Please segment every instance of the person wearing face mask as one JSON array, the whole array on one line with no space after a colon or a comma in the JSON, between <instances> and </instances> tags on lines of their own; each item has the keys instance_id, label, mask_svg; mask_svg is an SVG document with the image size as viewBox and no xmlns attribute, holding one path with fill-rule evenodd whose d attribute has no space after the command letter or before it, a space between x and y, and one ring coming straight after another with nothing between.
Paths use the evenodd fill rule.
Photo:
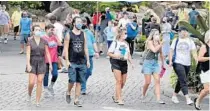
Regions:
<instances>
[{"instance_id":1,"label":"person wearing face mask","mask_svg":"<svg viewBox=\"0 0 210 111\"><path fill-rule=\"evenodd\" d=\"M0 42L1 44L3 37L4 39L4 43L7 44L8 38L7 38L9 31L10 17L7 11L6 12L6 7L4 4L1 8L2 10L0 12Z\"/></svg>"},{"instance_id":2,"label":"person wearing face mask","mask_svg":"<svg viewBox=\"0 0 210 111\"><path fill-rule=\"evenodd\" d=\"M128 33L126 40L127 41L129 45L131 57L133 55L134 47L134 41L138 34L139 33L138 28L139 28L137 22L136 18L137 20L136 16L134 16L129 20L131 21L127 24L126 28L127 26L127 35Z\"/></svg>"},{"instance_id":3,"label":"person wearing face mask","mask_svg":"<svg viewBox=\"0 0 210 111\"><path fill-rule=\"evenodd\" d=\"M122 90L124 87L126 82L127 76L128 66L127 62L129 61L133 69L133 64L132 64L130 52L129 47L126 41L125 41L127 34L127 32L125 28L123 29L119 29L116 37L116 41L113 41L109 49L108 50L107 54L110 58L111 67L112 71L114 74L116 80L116 84L115 89L116 89L115 96L112 96L113 101L119 105L124 105L122 94Z\"/></svg>"},{"instance_id":4,"label":"person wearing face mask","mask_svg":"<svg viewBox=\"0 0 210 111\"><path fill-rule=\"evenodd\" d=\"M75 96L74 105L76 105L78 107L82 107L82 105L79 100L79 98L81 91L81 83L85 82L85 77L87 69L88 68L90 68L89 56L87 44L86 34L81 30L82 28L82 19L79 17L75 17L72 22L72 23L74 27L72 31L67 34L66 35L64 43L64 47L65 57L66 63L69 69L69 75L68 73L69 78L68 85L68 89L66 95L66 101L69 105L71 101L71 92L74 85L74 83L76 83L75 92Z\"/></svg>"},{"instance_id":5,"label":"person wearing face mask","mask_svg":"<svg viewBox=\"0 0 210 111\"><path fill-rule=\"evenodd\" d=\"M48 95L48 91L52 94L50 95L54 95L54 91L53 87L57 79L58 75L58 59L57 52L58 54L57 50L58 46L61 46L62 44L60 40L57 36L57 35L54 34L54 26L51 24L50 24L45 27L45 28L47 35L42 38L45 39L47 41L49 53L50 53L52 65L53 69L51 73L52 75L51 83L48 87L49 70L49 62L46 58L45 60L47 68L45 75L43 85L44 85L45 93L46 98Z\"/></svg>"},{"instance_id":6,"label":"person wearing face mask","mask_svg":"<svg viewBox=\"0 0 210 111\"><path fill-rule=\"evenodd\" d=\"M113 23L114 22L110 21L109 20L108 25L104 30L104 34L106 35L107 39L106 38L107 42L107 44L108 50L111 44L116 38L115 39L115 34L114 30ZM109 58L109 56L106 57Z\"/></svg>"},{"instance_id":7,"label":"person wearing face mask","mask_svg":"<svg viewBox=\"0 0 210 111\"><path fill-rule=\"evenodd\" d=\"M27 44L26 55L27 59L27 63L26 72L29 73L29 77L28 92L28 102L31 102L31 98L33 89L34 88L34 84L37 83L36 96L36 106L40 106L40 100L42 92L42 87L44 75L46 71L46 65L45 61L48 61L49 63L49 68L51 72L52 70L52 64L48 47L48 43L42 38L40 37L41 35L41 29L39 25L34 25L32 29L33 33L32 37L29 40ZM35 81L36 79L36 83Z\"/></svg>"},{"instance_id":8,"label":"person wearing face mask","mask_svg":"<svg viewBox=\"0 0 210 111\"><path fill-rule=\"evenodd\" d=\"M163 39L164 43L162 47L163 54L164 58L168 57L170 49L170 33L172 29L171 26L171 24L167 22L167 17L164 17L162 23L162 28L161 32L163 36Z\"/></svg>"},{"instance_id":9,"label":"person wearing face mask","mask_svg":"<svg viewBox=\"0 0 210 111\"><path fill-rule=\"evenodd\" d=\"M196 9L195 5L192 5L192 10L188 13L189 19L189 23L192 24L190 25L196 29L197 27L197 17L199 14L199 12L194 9Z\"/></svg>"},{"instance_id":10,"label":"person wearing face mask","mask_svg":"<svg viewBox=\"0 0 210 111\"><path fill-rule=\"evenodd\" d=\"M89 29L87 25L88 25L87 20L87 18L83 18L83 24L82 29L86 36L88 49L89 59L90 64L90 68L88 68L86 74L86 79L85 77L86 81L85 82L81 84L81 93L82 95L86 95L86 84L88 80L88 78L92 75L93 67L94 66L93 63L93 59L94 55L97 59L99 58L99 54L96 42L94 35L90 29Z\"/></svg>"},{"instance_id":11,"label":"person wearing face mask","mask_svg":"<svg viewBox=\"0 0 210 111\"><path fill-rule=\"evenodd\" d=\"M156 29L152 29L149 36L146 41L145 48L145 50L147 50L145 55L145 59L143 63L142 70L143 75L144 73L145 82L143 88L143 94L142 99L144 100L146 97L146 93L149 86L151 82L151 76L153 76L155 83L155 91L157 103L161 104L165 104L166 103L162 100L161 100L160 78L160 74L159 76L160 70L160 66L158 62L158 56L159 54L162 63L162 67L164 67L164 61L162 51L162 46L163 42L160 41L160 35L158 30Z\"/></svg>"},{"instance_id":12,"label":"person wearing face mask","mask_svg":"<svg viewBox=\"0 0 210 111\"><path fill-rule=\"evenodd\" d=\"M19 28L21 17L22 12L20 6L17 6L17 8L13 13L11 19L12 25L14 29L14 40L16 40L16 37L19 30Z\"/></svg>"},{"instance_id":13,"label":"person wearing face mask","mask_svg":"<svg viewBox=\"0 0 210 111\"><path fill-rule=\"evenodd\" d=\"M176 84L174 92L172 97L172 101L175 103L179 103L179 101L176 95L182 90L183 93L185 97L187 105L191 105L193 102L189 96L188 92L187 77L189 73L191 64L191 54L192 54L197 64L197 54L196 47L194 42L189 36L188 30L184 27L183 26L179 28L179 36L176 40L175 38L172 43L170 48L169 59L169 65L170 67L173 66L173 68L178 78L177 84Z\"/></svg>"},{"instance_id":14,"label":"person wearing face mask","mask_svg":"<svg viewBox=\"0 0 210 111\"><path fill-rule=\"evenodd\" d=\"M32 21L29 17L28 19L28 15L26 11L25 10L22 14L22 17L20 21L20 27L19 28L20 32L19 30L20 34L20 42L21 46L20 47L21 49L20 54L23 54L24 52L24 42L26 45L28 41L28 37L30 37L30 33L32 28Z\"/></svg>"},{"instance_id":15,"label":"person wearing face mask","mask_svg":"<svg viewBox=\"0 0 210 111\"><path fill-rule=\"evenodd\" d=\"M128 19L128 15L130 15L126 12L123 13L123 18L120 19L118 25L119 28L123 27L121 28L126 28L126 25L131 21Z\"/></svg>"}]
</instances>

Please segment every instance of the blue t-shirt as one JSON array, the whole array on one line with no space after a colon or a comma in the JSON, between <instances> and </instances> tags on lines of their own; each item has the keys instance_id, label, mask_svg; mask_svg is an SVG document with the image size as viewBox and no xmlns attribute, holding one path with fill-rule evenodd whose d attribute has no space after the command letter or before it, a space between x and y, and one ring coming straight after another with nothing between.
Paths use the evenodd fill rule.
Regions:
<instances>
[{"instance_id":1,"label":"blue t-shirt","mask_svg":"<svg viewBox=\"0 0 210 111\"><path fill-rule=\"evenodd\" d=\"M108 27L110 26L106 27L104 30L104 34L106 35L108 41L113 41L115 38L115 34L113 28L114 27Z\"/></svg>"},{"instance_id":2,"label":"blue t-shirt","mask_svg":"<svg viewBox=\"0 0 210 111\"><path fill-rule=\"evenodd\" d=\"M112 18L110 12L107 12L106 15L106 19L107 17L108 21L112 20Z\"/></svg>"},{"instance_id":3,"label":"blue t-shirt","mask_svg":"<svg viewBox=\"0 0 210 111\"><path fill-rule=\"evenodd\" d=\"M93 34L89 29L85 29L84 32L86 34L86 38L88 47L88 50L89 56L93 56L95 53L94 49L94 45L92 44L96 43L96 42L95 38Z\"/></svg>"},{"instance_id":4,"label":"blue t-shirt","mask_svg":"<svg viewBox=\"0 0 210 111\"><path fill-rule=\"evenodd\" d=\"M30 29L32 24L32 20L29 18L21 18L20 22L21 30L21 34L30 34L31 29Z\"/></svg>"},{"instance_id":5,"label":"blue t-shirt","mask_svg":"<svg viewBox=\"0 0 210 111\"><path fill-rule=\"evenodd\" d=\"M136 37L139 31L138 27L137 26L137 23L134 22L131 24L135 27L137 27L138 28L134 30L134 28L133 30L130 24L127 24L127 38L131 38L132 39Z\"/></svg>"},{"instance_id":6,"label":"blue t-shirt","mask_svg":"<svg viewBox=\"0 0 210 111\"><path fill-rule=\"evenodd\" d=\"M189 20L190 24L197 24L196 17L198 14L199 16L199 12L195 10L191 10L193 11L190 11L188 15L189 15Z\"/></svg>"}]
</instances>

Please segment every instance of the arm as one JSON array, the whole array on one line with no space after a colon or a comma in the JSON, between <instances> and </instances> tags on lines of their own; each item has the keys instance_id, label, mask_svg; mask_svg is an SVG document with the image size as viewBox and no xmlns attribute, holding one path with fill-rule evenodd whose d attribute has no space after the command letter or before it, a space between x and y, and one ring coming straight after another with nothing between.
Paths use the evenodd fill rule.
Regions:
<instances>
[{"instance_id":1,"label":"arm","mask_svg":"<svg viewBox=\"0 0 210 111\"><path fill-rule=\"evenodd\" d=\"M30 66L30 61L31 57L30 59L31 51L31 46L28 44L27 43L26 52L27 62L27 66Z\"/></svg>"},{"instance_id":2,"label":"arm","mask_svg":"<svg viewBox=\"0 0 210 111\"><path fill-rule=\"evenodd\" d=\"M210 60L210 57L204 57L204 55L206 52L206 46L204 44L200 49L198 57L198 61L201 62L205 62L209 60Z\"/></svg>"},{"instance_id":3,"label":"arm","mask_svg":"<svg viewBox=\"0 0 210 111\"><path fill-rule=\"evenodd\" d=\"M89 63L89 56L87 44L86 38L86 34L84 32L84 49L87 62ZM87 65L88 65L88 64L87 63ZM88 67L89 69L89 66Z\"/></svg>"},{"instance_id":4,"label":"arm","mask_svg":"<svg viewBox=\"0 0 210 111\"><path fill-rule=\"evenodd\" d=\"M69 45L70 36L69 33L67 34L66 35L64 42L64 51L66 63L67 61L69 63L68 53Z\"/></svg>"},{"instance_id":5,"label":"arm","mask_svg":"<svg viewBox=\"0 0 210 111\"><path fill-rule=\"evenodd\" d=\"M136 30L137 26L135 26L131 23L129 23L129 24L133 30Z\"/></svg>"},{"instance_id":6,"label":"arm","mask_svg":"<svg viewBox=\"0 0 210 111\"><path fill-rule=\"evenodd\" d=\"M198 61L198 59L197 50L195 44L193 40L191 40L192 44L191 53L193 57L197 64Z\"/></svg>"},{"instance_id":7,"label":"arm","mask_svg":"<svg viewBox=\"0 0 210 111\"><path fill-rule=\"evenodd\" d=\"M161 45L158 45L154 47L153 43L151 42L153 41L149 41L148 44L150 50L155 53L158 51L159 51L159 50L161 47Z\"/></svg>"},{"instance_id":8,"label":"arm","mask_svg":"<svg viewBox=\"0 0 210 111\"><path fill-rule=\"evenodd\" d=\"M45 50L46 56L50 65L52 66L51 57L49 52L48 45L45 45Z\"/></svg>"},{"instance_id":9,"label":"arm","mask_svg":"<svg viewBox=\"0 0 210 111\"><path fill-rule=\"evenodd\" d=\"M162 64L163 67L164 65L164 57L161 49L160 51L160 57Z\"/></svg>"}]
</instances>

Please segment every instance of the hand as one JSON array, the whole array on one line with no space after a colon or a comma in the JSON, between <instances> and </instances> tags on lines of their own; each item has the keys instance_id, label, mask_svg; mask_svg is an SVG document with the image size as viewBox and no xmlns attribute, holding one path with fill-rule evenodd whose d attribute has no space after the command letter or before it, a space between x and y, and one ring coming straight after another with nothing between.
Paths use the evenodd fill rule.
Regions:
<instances>
[{"instance_id":1,"label":"hand","mask_svg":"<svg viewBox=\"0 0 210 111\"><path fill-rule=\"evenodd\" d=\"M115 54L114 58L119 59L121 58L121 55L119 54Z\"/></svg>"},{"instance_id":2,"label":"hand","mask_svg":"<svg viewBox=\"0 0 210 111\"><path fill-rule=\"evenodd\" d=\"M99 58L99 53L95 53L96 60L97 59Z\"/></svg>"},{"instance_id":3,"label":"hand","mask_svg":"<svg viewBox=\"0 0 210 111\"><path fill-rule=\"evenodd\" d=\"M52 72L53 68L52 69L52 64L50 64L49 67L50 72Z\"/></svg>"},{"instance_id":4,"label":"hand","mask_svg":"<svg viewBox=\"0 0 210 111\"><path fill-rule=\"evenodd\" d=\"M71 65L72 64L68 61L70 60L66 60L66 68L68 69Z\"/></svg>"},{"instance_id":5,"label":"hand","mask_svg":"<svg viewBox=\"0 0 210 111\"><path fill-rule=\"evenodd\" d=\"M32 69L31 65L27 65L27 72L30 72Z\"/></svg>"},{"instance_id":6,"label":"hand","mask_svg":"<svg viewBox=\"0 0 210 111\"><path fill-rule=\"evenodd\" d=\"M87 61L87 68L90 68L90 63L91 62Z\"/></svg>"}]
</instances>

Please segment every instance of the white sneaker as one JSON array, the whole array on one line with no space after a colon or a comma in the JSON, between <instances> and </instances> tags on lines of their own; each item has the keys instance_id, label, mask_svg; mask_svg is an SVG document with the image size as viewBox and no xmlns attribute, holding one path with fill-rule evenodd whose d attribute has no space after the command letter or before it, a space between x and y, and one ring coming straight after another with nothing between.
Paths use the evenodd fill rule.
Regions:
<instances>
[{"instance_id":1,"label":"white sneaker","mask_svg":"<svg viewBox=\"0 0 210 111\"><path fill-rule=\"evenodd\" d=\"M31 96L28 95L27 100L27 102L31 102Z\"/></svg>"},{"instance_id":2,"label":"white sneaker","mask_svg":"<svg viewBox=\"0 0 210 111\"><path fill-rule=\"evenodd\" d=\"M111 57L107 56L105 57L108 59Z\"/></svg>"},{"instance_id":3,"label":"white sneaker","mask_svg":"<svg viewBox=\"0 0 210 111\"><path fill-rule=\"evenodd\" d=\"M8 43L7 40L8 39L4 40L4 44L7 44Z\"/></svg>"},{"instance_id":4,"label":"white sneaker","mask_svg":"<svg viewBox=\"0 0 210 111\"><path fill-rule=\"evenodd\" d=\"M193 100L192 102L191 98L189 98L186 100L187 104L188 105L192 105L193 104Z\"/></svg>"},{"instance_id":5,"label":"white sneaker","mask_svg":"<svg viewBox=\"0 0 210 111\"><path fill-rule=\"evenodd\" d=\"M178 96L172 96L172 100L171 98L172 102L174 102L175 104L179 103L179 101L177 97Z\"/></svg>"}]
</instances>

